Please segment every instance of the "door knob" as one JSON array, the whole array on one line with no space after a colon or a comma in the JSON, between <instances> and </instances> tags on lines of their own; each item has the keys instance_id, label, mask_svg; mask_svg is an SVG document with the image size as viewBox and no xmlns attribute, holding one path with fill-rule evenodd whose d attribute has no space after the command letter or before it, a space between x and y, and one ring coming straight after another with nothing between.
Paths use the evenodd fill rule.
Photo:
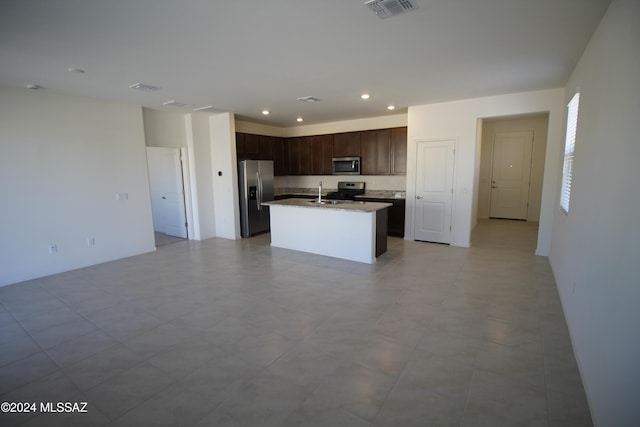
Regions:
<instances>
[{"instance_id":1,"label":"door knob","mask_svg":"<svg viewBox=\"0 0 640 427\"><path fill-rule=\"evenodd\" d=\"M418 196L415 198L419 199L423 199L423 197L422 196Z\"/></svg>"},{"instance_id":2,"label":"door knob","mask_svg":"<svg viewBox=\"0 0 640 427\"><path fill-rule=\"evenodd\" d=\"M166 199L166 197L164 196L162 196L162 199Z\"/></svg>"},{"instance_id":3,"label":"door knob","mask_svg":"<svg viewBox=\"0 0 640 427\"><path fill-rule=\"evenodd\" d=\"M498 188L496 186L492 185L492 188L495 188L493 189Z\"/></svg>"}]
</instances>

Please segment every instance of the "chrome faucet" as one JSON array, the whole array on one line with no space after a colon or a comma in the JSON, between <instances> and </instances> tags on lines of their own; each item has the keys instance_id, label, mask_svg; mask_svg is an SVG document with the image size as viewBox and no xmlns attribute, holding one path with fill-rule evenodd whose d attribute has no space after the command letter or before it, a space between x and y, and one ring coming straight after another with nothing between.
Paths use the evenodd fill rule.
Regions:
<instances>
[{"instance_id":1,"label":"chrome faucet","mask_svg":"<svg viewBox=\"0 0 640 427\"><path fill-rule=\"evenodd\" d=\"M318 203L321 203L322 189L322 181L319 182L318 195Z\"/></svg>"}]
</instances>

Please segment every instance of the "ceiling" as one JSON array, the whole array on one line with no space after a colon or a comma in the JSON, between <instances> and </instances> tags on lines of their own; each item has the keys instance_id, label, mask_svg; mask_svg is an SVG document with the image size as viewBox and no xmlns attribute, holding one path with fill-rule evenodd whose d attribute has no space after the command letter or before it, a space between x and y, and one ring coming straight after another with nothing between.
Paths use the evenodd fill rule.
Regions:
<instances>
[{"instance_id":1,"label":"ceiling","mask_svg":"<svg viewBox=\"0 0 640 427\"><path fill-rule=\"evenodd\" d=\"M611 0L413 0L416 10L381 20L360 0L271 0L267 1L215 0L1 0L0 5L0 85L14 87L41 86L43 91L99 98L164 110L187 111L212 105L214 111L231 111L240 119L277 126L298 126L297 116L309 124L401 113L409 106L499 94L563 87ZM161 88L153 93L130 89L130 85L140 82ZM313 104L296 100L309 95L321 100ZM187 105L180 108L162 105L173 100ZM359 97L366 92L372 96L366 102ZM386 110L389 104L397 106L395 111ZM264 108L271 112L267 117L261 113Z\"/></svg>"}]
</instances>

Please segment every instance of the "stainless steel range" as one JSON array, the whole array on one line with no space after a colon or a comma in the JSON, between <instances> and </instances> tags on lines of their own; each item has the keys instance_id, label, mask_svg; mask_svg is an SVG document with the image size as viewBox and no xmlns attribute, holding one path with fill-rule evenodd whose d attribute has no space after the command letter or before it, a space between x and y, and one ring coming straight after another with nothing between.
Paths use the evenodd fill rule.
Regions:
<instances>
[{"instance_id":1,"label":"stainless steel range","mask_svg":"<svg viewBox=\"0 0 640 427\"><path fill-rule=\"evenodd\" d=\"M327 199L336 200L355 200L355 195L361 195L365 193L365 182L349 182L339 181L337 191L328 193L326 197Z\"/></svg>"}]
</instances>

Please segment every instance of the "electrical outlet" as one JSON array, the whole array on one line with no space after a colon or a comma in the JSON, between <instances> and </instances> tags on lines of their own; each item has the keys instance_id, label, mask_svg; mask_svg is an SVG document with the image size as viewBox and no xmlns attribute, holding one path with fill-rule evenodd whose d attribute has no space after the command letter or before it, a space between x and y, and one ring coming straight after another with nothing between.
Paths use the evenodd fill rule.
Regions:
<instances>
[{"instance_id":1,"label":"electrical outlet","mask_svg":"<svg viewBox=\"0 0 640 427\"><path fill-rule=\"evenodd\" d=\"M58 249L56 244L50 244L49 247L49 253L51 254L56 253Z\"/></svg>"},{"instance_id":2,"label":"electrical outlet","mask_svg":"<svg viewBox=\"0 0 640 427\"><path fill-rule=\"evenodd\" d=\"M88 237L86 241L88 247L92 247L95 246L95 238L93 237Z\"/></svg>"},{"instance_id":3,"label":"electrical outlet","mask_svg":"<svg viewBox=\"0 0 640 427\"><path fill-rule=\"evenodd\" d=\"M120 201L123 200L128 200L128 193L117 193L116 196L116 200Z\"/></svg>"}]
</instances>

